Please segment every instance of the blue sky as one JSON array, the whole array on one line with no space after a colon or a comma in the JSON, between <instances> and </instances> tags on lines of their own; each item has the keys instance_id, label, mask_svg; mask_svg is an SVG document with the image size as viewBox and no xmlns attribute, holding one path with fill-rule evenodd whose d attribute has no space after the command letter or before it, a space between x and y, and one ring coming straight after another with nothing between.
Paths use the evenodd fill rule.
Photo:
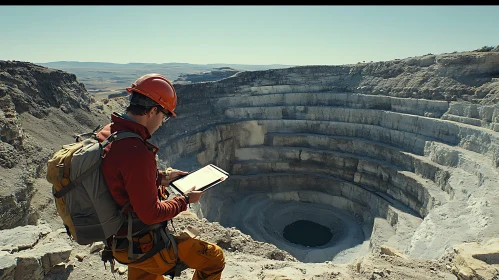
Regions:
<instances>
[{"instance_id":1,"label":"blue sky","mask_svg":"<svg viewBox=\"0 0 499 280\"><path fill-rule=\"evenodd\" d=\"M499 6L171 6L0 6L0 60L17 60L37 63L67 61L129 63L133 62L156 63L180 62L198 64L221 63L238 64L336 65L353 64L358 62L385 61L429 54L438 54L474 50L482 47L499 45Z\"/></svg>"}]
</instances>

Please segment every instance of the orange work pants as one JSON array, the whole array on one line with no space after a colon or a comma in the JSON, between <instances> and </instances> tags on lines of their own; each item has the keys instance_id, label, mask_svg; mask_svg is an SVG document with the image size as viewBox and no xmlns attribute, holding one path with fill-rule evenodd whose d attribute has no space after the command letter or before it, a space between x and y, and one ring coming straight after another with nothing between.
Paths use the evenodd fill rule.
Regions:
<instances>
[{"instance_id":1,"label":"orange work pants","mask_svg":"<svg viewBox=\"0 0 499 280\"><path fill-rule=\"evenodd\" d=\"M194 238L174 236L178 246L178 259L184 263L190 268L195 269L192 280L220 280L222 272L225 266L225 261L223 251L218 245ZM175 267L176 261L173 248L169 246L151 257L137 264L131 263L128 259L128 249L118 249L114 252L114 256L118 262L128 265L128 280L164 280L163 274ZM138 243L143 253L152 248L152 241L151 237L153 232L138 239L134 238Z\"/></svg>"}]
</instances>

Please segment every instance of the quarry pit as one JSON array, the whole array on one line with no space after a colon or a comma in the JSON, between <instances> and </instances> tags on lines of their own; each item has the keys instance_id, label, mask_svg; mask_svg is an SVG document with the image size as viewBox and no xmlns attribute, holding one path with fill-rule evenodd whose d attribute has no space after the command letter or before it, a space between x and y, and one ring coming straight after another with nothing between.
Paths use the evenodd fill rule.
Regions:
<instances>
[{"instance_id":1,"label":"quarry pit","mask_svg":"<svg viewBox=\"0 0 499 280\"><path fill-rule=\"evenodd\" d=\"M211 98L186 98L179 104L178 115L167 130L180 132L163 136L158 143L163 151L159 156L170 165L183 170L192 170L209 163L217 164L231 174L229 179L206 193L195 209L197 216L227 227L235 227L255 240L273 244L305 263L350 263L360 256L387 246L411 257L432 259L437 258L453 245L471 240L484 240L497 234L493 221L499 214L497 184L499 128L495 122L499 115L498 107L457 102L346 92L311 86L245 86L238 87L234 92ZM198 85L179 87L179 95L194 96ZM212 85L218 92L222 91L220 82Z\"/></svg>"}]
</instances>

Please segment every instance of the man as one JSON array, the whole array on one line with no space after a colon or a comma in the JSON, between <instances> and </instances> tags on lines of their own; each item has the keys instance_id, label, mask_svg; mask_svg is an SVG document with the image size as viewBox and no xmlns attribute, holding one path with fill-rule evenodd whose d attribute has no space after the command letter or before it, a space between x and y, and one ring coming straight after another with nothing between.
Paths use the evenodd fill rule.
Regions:
<instances>
[{"instance_id":1,"label":"man","mask_svg":"<svg viewBox=\"0 0 499 280\"><path fill-rule=\"evenodd\" d=\"M191 189L182 196L178 196L165 200L158 195L170 181L179 176L187 174L186 172L170 168L165 171L158 170L156 161L157 147L147 141L156 130L172 116L176 116L177 95L173 86L163 75L153 73L145 75L136 80L127 91L131 93L129 106L123 114L113 113L109 124L104 127L97 135L101 142L113 132L125 130L135 132L143 138L126 138L108 145L101 167L112 196L122 208L129 201L130 205L124 213L131 212L141 223L144 228L148 225L161 225L161 229L165 228L166 222L187 209L188 204L198 202L203 192ZM173 269L179 260L195 271L192 280L219 280L225 265L223 250L218 246L195 238L182 238L178 236L173 237L178 245L178 260L175 256L175 246L171 246L174 242L166 242L165 235L153 230L138 230L133 222L133 242L128 242L127 238L119 238L127 235L129 228L125 224L116 236L107 240L110 247L114 246L113 255L116 260L128 266L128 279L164 279L163 275ZM137 257L147 253L162 237L166 245L157 253L140 262L133 262Z\"/></svg>"}]
</instances>

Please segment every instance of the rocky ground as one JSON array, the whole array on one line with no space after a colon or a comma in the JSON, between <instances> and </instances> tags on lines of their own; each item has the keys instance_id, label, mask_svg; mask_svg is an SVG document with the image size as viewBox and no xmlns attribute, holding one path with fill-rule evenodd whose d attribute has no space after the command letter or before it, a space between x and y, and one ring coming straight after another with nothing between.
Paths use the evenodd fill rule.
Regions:
<instances>
[{"instance_id":1,"label":"rocky ground","mask_svg":"<svg viewBox=\"0 0 499 280\"><path fill-rule=\"evenodd\" d=\"M196 218L186 213L175 219L175 226L179 231L187 225L193 225L201 231L201 238L223 246L226 259L226 266L222 279L253 280L257 279L268 280L304 280L313 279L317 280L338 279L392 279L396 280L409 279L457 279L452 273L452 257L436 261L408 259L391 251L387 251L383 254L375 254L362 257L355 263L343 265L324 263L303 263L296 261L293 257L269 244L254 241L248 236L235 229L229 229ZM94 245L82 246L68 240L73 248L69 262L54 273L47 276L46 280L67 279L127 279L127 267L117 263L113 274L109 265L105 268L101 260L99 251L92 252ZM191 279L193 270L188 269L183 271L180 279L186 280ZM60 238L66 238L65 233L61 231Z\"/></svg>"}]
</instances>

